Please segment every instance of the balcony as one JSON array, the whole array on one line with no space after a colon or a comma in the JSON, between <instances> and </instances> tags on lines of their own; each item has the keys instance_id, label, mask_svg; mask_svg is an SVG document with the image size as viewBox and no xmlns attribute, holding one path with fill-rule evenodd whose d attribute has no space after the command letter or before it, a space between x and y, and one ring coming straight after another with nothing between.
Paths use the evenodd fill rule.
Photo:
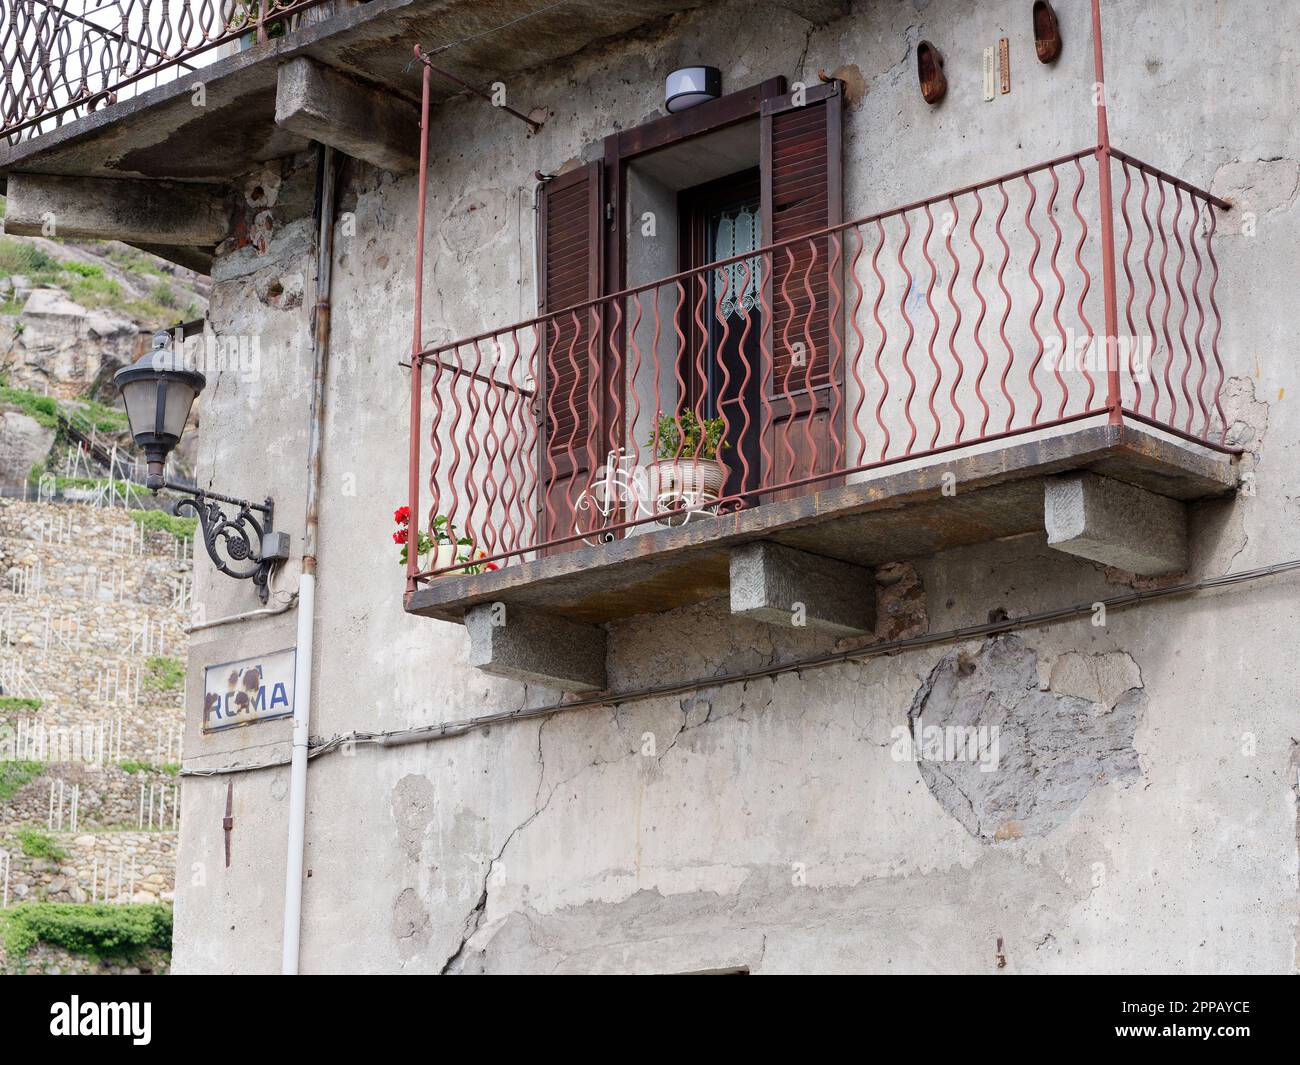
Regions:
<instances>
[{"instance_id":1,"label":"balcony","mask_svg":"<svg viewBox=\"0 0 1300 1065\"><path fill-rule=\"evenodd\" d=\"M315 140L394 174L414 172L421 84L411 62L415 43L433 49L440 69L429 90L432 103L552 64L594 42L623 35L693 6L690 0L649 0L633 5L577 0L561 5L484 5L478 0L206 0L167 3L157 0L20 0L0 8L0 181L10 199L6 231L24 236L41 233L41 216L56 207L66 235L126 241L203 272L211 268L214 248L228 238L247 240L246 226L229 217L229 192L270 161L308 151ZM789 0L794 11L821 0ZM524 101L524 111L547 101Z\"/></svg>"},{"instance_id":2,"label":"balcony","mask_svg":"<svg viewBox=\"0 0 1300 1065\"><path fill-rule=\"evenodd\" d=\"M624 34L694 5L678 0L647 0L636 5L611 5L589 0L546 6L507 18L474 0L247 0L195 0L168 4L159 0L119 0L108 6L92 0L19 0L0 9L0 170L67 176L157 178L210 182L233 179L265 160L304 149L315 133L286 128L276 115L278 67L299 57L344 76L355 87L378 89L413 108L420 92L419 75L410 69L412 44L435 45L446 76L431 87L435 103L461 91L467 78L482 86L571 54L594 41ZM369 138L378 143L385 132L373 124L387 109L373 97ZM207 92L202 106L193 99L198 80ZM347 111L332 116L340 127L350 124ZM403 131L403 147L409 148L414 129Z\"/></svg>"},{"instance_id":3,"label":"balcony","mask_svg":"<svg viewBox=\"0 0 1300 1065\"><path fill-rule=\"evenodd\" d=\"M738 569L779 565L821 580L823 591L854 579L852 568L1038 530L1062 550L1155 575L1185 566L1185 502L1233 489L1234 451L1227 442L1215 234L1226 203L1119 150L1089 149L457 342L426 349L414 360L411 510L446 543L411 565L407 611L460 622L493 602L588 626L729 594L735 611L780 618L782 610L738 609ZM692 423L713 427L719 447L690 432ZM854 631L851 621L821 618L829 631ZM776 554L755 559L755 541Z\"/></svg>"}]
</instances>

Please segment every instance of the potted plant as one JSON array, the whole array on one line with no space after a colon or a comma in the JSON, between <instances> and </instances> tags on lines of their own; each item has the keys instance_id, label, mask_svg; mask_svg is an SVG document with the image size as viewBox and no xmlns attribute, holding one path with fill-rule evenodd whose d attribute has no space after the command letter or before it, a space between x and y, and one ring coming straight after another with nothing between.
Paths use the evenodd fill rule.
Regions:
<instances>
[{"instance_id":1,"label":"potted plant","mask_svg":"<svg viewBox=\"0 0 1300 1065\"><path fill-rule=\"evenodd\" d=\"M253 47L257 40L257 26L259 15L260 0L239 0L226 25L226 33L240 33L239 42L239 50L246 50ZM283 19L274 19L266 23L266 34L268 40L285 36L285 25ZM268 0L269 5L274 6L273 0Z\"/></svg>"},{"instance_id":2,"label":"potted plant","mask_svg":"<svg viewBox=\"0 0 1300 1065\"><path fill-rule=\"evenodd\" d=\"M686 410L677 415L658 414L655 432L646 445L654 449L656 461L648 468L651 493L663 510L675 511L715 501L721 496L728 472L718 456L721 449L731 445L721 439L725 426L722 417L699 419L693 411Z\"/></svg>"},{"instance_id":3,"label":"potted plant","mask_svg":"<svg viewBox=\"0 0 1300 1065\"><path fill-rule=\"evenodd\" d=\"M438 514L433 521L431 532L418 531L417 556L421 569L447 570L453 573L475 574L499 568L495 563L481 561L487 554L481 550L476 551L470 538L459 535L447 516ZM399 527L393 535L393 541L401 546L400 561L404 566L408 558L410 523L410 509L405 505L394 511L394 521ZM461 570L448 570L457 563L465 564ZM428 562L424 561L426 555L432 555Z\"/></svg>"}]
</instances>

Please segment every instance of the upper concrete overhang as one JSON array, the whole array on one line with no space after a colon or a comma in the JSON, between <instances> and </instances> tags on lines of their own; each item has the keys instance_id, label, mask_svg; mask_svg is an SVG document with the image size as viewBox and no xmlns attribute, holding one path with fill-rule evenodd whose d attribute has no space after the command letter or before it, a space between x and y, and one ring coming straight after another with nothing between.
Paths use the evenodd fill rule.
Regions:
<instances>
[{"instance_id":1,"label":"upper concrete overhang","mask_svg":"<svg viewBox=\"0 0 1300 1065\"><path fill-rule=\"evenodd\" d=\"M737 546L761 539L825 558L864 566L925 556L935 552L1044 530L1044 487L1047 478L1082 470L1170 499L1188 502L1234 491L1238 464L1231 456L1125 422L1122 426L1096 425L1041 438L1013 440L976 453L954 453L879 468L860 481L749 509L692 521L675 528L662 527L607 544L586 546L476 575L445 575L428 581L406 599L408 613L461 622L467 609L480 604L501 602L583 622L602 623L643 613L657 613L728 593L731 555Z\"/></svg>"},{"instance_id":2,"label":"upper concrete overhang","mask_svg":"<svg viewBox=\"0 0 1300 1065\"><path fill-rule=\"evenodd\" d=\"M436 63L472 84L484 87L572 54L594 42L622 35L678 12L700 6L701 0L574 0L551 8L541 0L526 5L513 0L374 0L182 76L172 82L77 119L30 140L0 147L0 175L15 172L91 177L131 177L224 183L247 172L260 162L306 148L306 141L275 126L277 68L288 59L302 55L418 102L421 71L412 61L415 43L432 52L444 43L463 42L433 58ZM439 100L460 91L454 84L434 77L433 90ZM203 81L207 100L203 107L193 105L194 82ZM802 3L811 18L826 5L817 0ZM531 104L522 88L514 97L528 109Z\"/></svg>"}]
</instances>

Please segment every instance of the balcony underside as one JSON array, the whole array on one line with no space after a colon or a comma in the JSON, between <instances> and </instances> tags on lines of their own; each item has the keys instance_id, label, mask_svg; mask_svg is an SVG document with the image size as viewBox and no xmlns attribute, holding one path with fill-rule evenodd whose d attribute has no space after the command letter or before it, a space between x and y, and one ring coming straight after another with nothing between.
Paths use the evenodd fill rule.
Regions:
<instances>
[{"instance_id":1,"label":"balcony underside","mask_svg":"<svg viewBox=\"0 0 1300 1065\"><path fill-rule=\"evenodd\" d=\"M976 453L953 452L883 467L852 483L725 515L703 518L675 528L661 528L604 545L589 546L475 575L446 575L429 580L407 599L409 613L460 622L470 606L499 602L581 622L604 623L639 614L660 612L728 594L732 552L747 541L770 541L808 553L863 566L921 557L941 550L1044 530L1044 481L1053 476L1081 470L1141 488L1153 495L1186 502L1230 492L1236 483L1235 461L1231 456L1129 424L1117 427L1094 425L1036 439L1016 440ZM955 494L944 495L945 485L955 485Z\"/></svg>"},{"instance_id":2,"label":"balcony underside","mask_svg":"<svg viewBox=\"0 0 1300 1065\"><path fill-rule=\"evenodd\" d=\"M260 162L306 148L307 140L275 125L277 67L298 55L418 103L421 72L411 63L415 43L434 49L444 42L473 38L435 57L438 64L480 88L570 55L594 42L627 34L653 21L700 5L690 0L643 0L637 3L610 3L605 0L575 0L521 21L518 5L477 0L372 0L314 24L301 25L286 35L191 70L164 70L165 83L14 144L0 144L0 171L84 177L127 177L225 183L253 169ZM434 81L435 98L445 98L461 90L449 81ZM556 103L552 100L528 100L522 87L518 98L523 110ZM205 83L206 105L194 106L194 82ZM815 0L801 6L816 8Z\"/></svg>"}]
</instances>

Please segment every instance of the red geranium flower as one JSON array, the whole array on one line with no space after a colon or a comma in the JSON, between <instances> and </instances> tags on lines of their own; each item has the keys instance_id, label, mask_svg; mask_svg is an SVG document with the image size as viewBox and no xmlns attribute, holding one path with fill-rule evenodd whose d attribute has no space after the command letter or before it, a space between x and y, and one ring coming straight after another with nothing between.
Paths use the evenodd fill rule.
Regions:
<instances>
[{"instance_id":1,"label":"red geranium flower","mask_svg":"<svg viewBox=\"0 0 1300 1065\"><path fill-rule=\"evenodd\" d=\"M395 544L403 545L407 543L409 529L403 528L393 533L393 540Z\"/></svg>"},{"instance_id":2,"label":"red geranium flower","mask_svg":"<svg viewBox=\"0 0 1300 1065\"><path fill-rule=\"evenodd\" d=\"M394 522L400 525L405 525L409 523L409 518L410 510L409 506L401 506L394 513Z\"/></svg>"}]
</instances>

